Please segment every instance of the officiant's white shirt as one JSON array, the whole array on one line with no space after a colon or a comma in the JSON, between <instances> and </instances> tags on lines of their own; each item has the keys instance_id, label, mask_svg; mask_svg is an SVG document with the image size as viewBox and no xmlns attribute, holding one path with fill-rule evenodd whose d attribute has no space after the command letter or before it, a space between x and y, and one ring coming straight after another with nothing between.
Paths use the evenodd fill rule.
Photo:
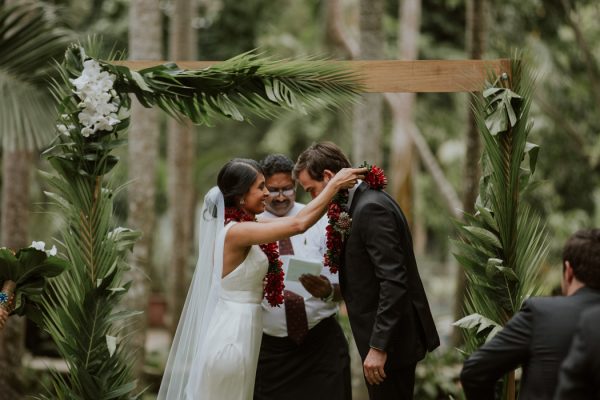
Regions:
<instances>
[{"instance_id":1,"label":"officiant's white shirt","mask_svg":"<svg viewBox=\"0 0 600 400\"><path fill-rule=\"evenodd\" d=\"M293 257L323 263L323 257L326 251L326 229L328 222L326 214L314 225L302 234L296 235L290 238L294 251ZM309 329L313 328L320 321L331 316L337 312L338 308L337 302L325 302L310 295L299 282L285 280L285 288L299 294L304 297ZM284 305L277 307L271 307L265 299L262 303L263 311L263 332L271 336L282 337L288 337ZM331 274L329 268L323 267L321 274L327 277L331 283L339 283L338 274ZM299 203L295 203L293 208L284 216L294 216L305 206ZM283 263L283 269L286 275L290 256L279 256ZM278 218L266 210L257 217L261 218Z\"/></svg>"}]
</instances>

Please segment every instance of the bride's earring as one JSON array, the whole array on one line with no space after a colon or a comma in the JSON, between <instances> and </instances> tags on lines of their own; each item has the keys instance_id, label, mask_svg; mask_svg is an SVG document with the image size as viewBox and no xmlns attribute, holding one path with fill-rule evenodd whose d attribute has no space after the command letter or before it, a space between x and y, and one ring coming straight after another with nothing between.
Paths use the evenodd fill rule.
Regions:
<instances>
[{"instance_id":1,"label":"bride's earring","mask_svg":"<svg viewBox=\"0 0 600 400\"><path fill-rule=\"evenodd\" d=\"M240 205L244 205L245 203L244 199L241 199L240 201Z\"/></svg>"}]
</instances>

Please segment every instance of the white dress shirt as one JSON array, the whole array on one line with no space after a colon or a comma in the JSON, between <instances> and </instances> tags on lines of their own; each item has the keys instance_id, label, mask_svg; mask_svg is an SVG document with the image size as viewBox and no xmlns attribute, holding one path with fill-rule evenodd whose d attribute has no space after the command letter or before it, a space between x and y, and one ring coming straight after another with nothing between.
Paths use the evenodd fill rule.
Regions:
<instances>
[{"instance_id":1,"label":"white dress shirt","mask_svg":"<svg viewBox=\"0 0 600 400\"><path fill-rule=\"evenodd\" d=\"M326 251L326 238L325 234L328 221L326 214L303 234L294 235L290 238L294 251L293 257L323 263L323 257ZM284 283L286 288L304 297L309 330L320 321L336 313L339 308L337 302L326 302L314 297L297 281L290 281L286 279ZM287 328L284 305L277 307L270 306L264 298L262 303L263 311L263 332L271 336L282 337L287 337ZM323 267L321 274L327 277L332 284L339 282L338 274L330 274L329 268ZM293 207L285 216L294 216L305 206L296 202ZM283 269L286 274L290 256L285 255L279 257L283 263ZM265 210L258 218L276 218L278 217Z\"/></svg>"}]
</instances>

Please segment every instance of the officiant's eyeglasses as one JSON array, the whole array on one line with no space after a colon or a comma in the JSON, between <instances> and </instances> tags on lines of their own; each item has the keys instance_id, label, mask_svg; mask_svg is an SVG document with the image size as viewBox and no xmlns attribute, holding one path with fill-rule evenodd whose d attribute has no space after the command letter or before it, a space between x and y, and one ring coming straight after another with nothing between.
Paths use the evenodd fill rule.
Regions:
<instances>
[{"instance_id":1,"label":"officiant's eyeglasses","mask_svg":"<svg viewBox=\"0 0 600 400\"><path fill-rule=\"evenodd\" d=\"M268 188L269 194L270 196L274 198L280 196L278 195L282 195L285 197L290 197L294 194L296 190L295 188L287 189L280 189Z\"/></svg>"}]
</instances>

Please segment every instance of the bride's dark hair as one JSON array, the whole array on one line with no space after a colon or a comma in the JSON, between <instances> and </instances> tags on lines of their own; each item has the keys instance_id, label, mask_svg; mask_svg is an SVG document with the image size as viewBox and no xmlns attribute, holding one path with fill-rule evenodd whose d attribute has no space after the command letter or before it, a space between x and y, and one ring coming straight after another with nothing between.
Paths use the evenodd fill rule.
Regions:
<instances>
[{"instance_id":1,"label":"bride's dark hair","mask_svg":"<svg viewBox=\"0 0 600 400\"><path fill-rule=\"evenodd\" d=\"M259 173L263 174L263 171L258 162L251 159L237 158L229 161L222 167L218 175L217 184L223 195L225 207L239 206L239 203L244 194L247 193L255 181Z\"/></svg>"}]
</instances>

